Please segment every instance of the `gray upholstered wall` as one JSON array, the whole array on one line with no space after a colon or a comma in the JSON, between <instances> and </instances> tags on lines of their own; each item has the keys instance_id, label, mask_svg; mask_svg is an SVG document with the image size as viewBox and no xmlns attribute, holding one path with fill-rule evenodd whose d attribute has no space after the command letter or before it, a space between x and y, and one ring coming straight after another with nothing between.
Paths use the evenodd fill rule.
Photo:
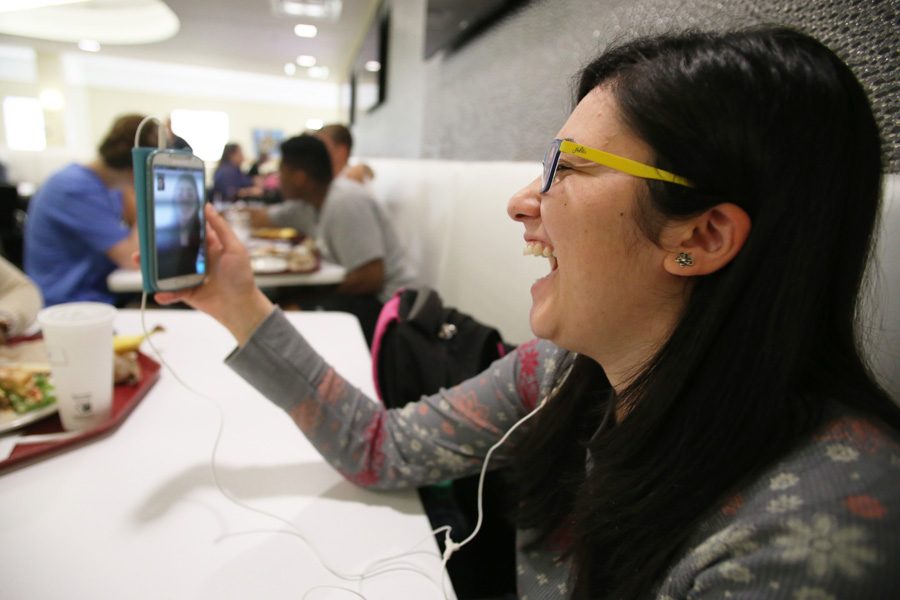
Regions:
<instances>
[{"instance_id":1,"label":"gray upholstered wall","mask_svg":"<svg viewBox=\"0 0 900 600\"><path fill-rule=\"evenodd\" d=\"M455 52L439 54L426 62L421 59L424 37L425 0L386 0L392 10L391 46L388 101L368 114L359 116L354 128L359 156L493 160L539 160L547 142L562 124L570 108L570 77L608 43L622 36L688 27L725 28L764 22L787 24L809 31L833 47L854 69L869 90L881 124L892 172L900 172L900 90L898 83L900 0L532 0Z\"/></svg>"}]
</instances>

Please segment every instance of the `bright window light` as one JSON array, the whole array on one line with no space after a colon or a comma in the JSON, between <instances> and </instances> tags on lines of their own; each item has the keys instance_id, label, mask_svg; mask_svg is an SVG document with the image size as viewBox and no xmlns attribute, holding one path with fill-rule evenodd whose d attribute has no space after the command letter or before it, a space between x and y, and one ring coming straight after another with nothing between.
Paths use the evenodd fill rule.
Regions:
<instances>
[{"instance_id":1,"label":"bright window light","mask_svg":"<svg viewBox=\"0 0 900 600\"><path fill-rule=\"evenodd\" d=\"M306 124L306 129L311 130L317 130L321 129L324 125L324 121L322 119L312 118L306 121L305 126Z\"/></svg>"},{"instance_id":2,"label":"bright window light","mask_svg":"<svg viewBox=\"0 0 900 600\"><path fill-rule=\"evenodd\" d=\"M317 33L317 27L313 25L305 24L299 24L294 27L294 32L296 36L306 38L312 38L316 37Z\"/></svg>"},{"instance_id":3,"label":"bright window light","mask_svg":"<svg viewBox=\"0 0 900 600\"><path fill-rule=\"evenodd\" d=\"M49 111L61 111L65 106L65 99L63 95L59 90L49 88L41 91L39 95L39 100L43 108Z\"/></svg>"},{"instance_id":4,"label":"bright window light","mask_svg":"<svg viewBox=\"0 0 900 600\"><path fill-rule=\"evenodd\" d=\"M215 162L221 158L223 148L229 139L229 119L227 113L220 111L212 111L177 109L172 111L171 116L172 129L174 133L182 137L191 145L193 153L205 161Z\"/></svg>"},{"instance_id":5,"label":"bright window light","mask_svg":"<svg viewBox=\"0 0 900 600\"><path fill-rule=\"evenodd\" d=\"M43 151L46 147L45 125L43 111L39 99L26 97L8 97L3 100L4 123L6 132L6 144L11 150Z\"/></svg>"}]
</instances>

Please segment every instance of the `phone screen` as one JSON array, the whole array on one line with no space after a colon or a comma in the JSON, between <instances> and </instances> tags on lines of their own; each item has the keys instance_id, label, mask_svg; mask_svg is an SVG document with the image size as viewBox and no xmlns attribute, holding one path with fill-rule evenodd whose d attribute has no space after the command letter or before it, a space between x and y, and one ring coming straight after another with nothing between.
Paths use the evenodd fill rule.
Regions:
<instances>
[{"instance_id":1,"label":"phone screen","mask_svg":"<svg viewBox=\"0 0 900 600\"><path fill-rule=\"evenodd\" d=\"M169 165L153 164L151 170L154 213L154 233L156 248L157 279L162 280L193 275L204 275L206 267L205 246L204 242L205 226L203 209L204 203L204 175L202 169Z\"/></svg>"}]
</instances>

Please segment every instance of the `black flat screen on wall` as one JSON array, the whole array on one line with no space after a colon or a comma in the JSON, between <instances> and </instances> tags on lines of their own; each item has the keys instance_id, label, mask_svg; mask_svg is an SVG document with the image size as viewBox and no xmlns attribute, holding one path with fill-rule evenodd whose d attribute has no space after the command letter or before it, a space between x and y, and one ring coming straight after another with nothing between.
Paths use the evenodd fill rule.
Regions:
<instances>
[{"instance_id":1,"label":"black flat screen on wall","mask_svg":"<svg viewBox=\"0 0 900 600\"><path fill-rule=\"evenodd\" d=\"M390 14L383 4L378 11L368 32L351 70L350 81L350 124L354 123L358 116L369 112L384 102L387 97L387 76L390 26Z\"/></svg>"},{"instance_id":2,"label":"black flat screen on wall","mask_svg":"<svg viewBox=\"0 0 900 600\"><path fill-rule=\"evenodd\" d=\"M427 7L425 44L424 57L428 59L440 50L452 50L458 48L487 28L501 17L522 5L527 4L529 0L428 0Z\"/></svg>"}]
</instances>

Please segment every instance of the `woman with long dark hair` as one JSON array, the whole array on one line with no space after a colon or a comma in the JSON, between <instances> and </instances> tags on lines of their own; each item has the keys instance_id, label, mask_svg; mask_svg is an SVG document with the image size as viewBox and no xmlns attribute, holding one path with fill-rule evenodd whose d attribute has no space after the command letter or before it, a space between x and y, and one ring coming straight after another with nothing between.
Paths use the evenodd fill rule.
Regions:
<instances>
[{"instance_id":1,"label":"woman with long dark hair","mask_svg":"<svg viewBox=\"0 0 900 600\"><path fill-rule=\"evenodd\" d=\"M491 466L513 466L518 486L518 585L521 598L781 598L797 600L890 597L900 565L900 410L872 378L858 346L857 308L878 218L882 166L878 131L866 95L851 71L828 48L804 34L779 27L723 33L694 33L638 39L607 51L581 72L576 106L544 157L544 174L509 200L509 215L524 225L527 253L548 257L550 273L532 286L531 326L537 337L471 381L389 412L363 397L328 367L254 286L245 251L212 210L211 276L205 287L157 296L159 302L185 301L222 321L241 345L228 363L283 409L351 482L381 488L418 486L479 471L487 452L515 422L539 409L493 456Z\"/></svg>"}]
</instances>

